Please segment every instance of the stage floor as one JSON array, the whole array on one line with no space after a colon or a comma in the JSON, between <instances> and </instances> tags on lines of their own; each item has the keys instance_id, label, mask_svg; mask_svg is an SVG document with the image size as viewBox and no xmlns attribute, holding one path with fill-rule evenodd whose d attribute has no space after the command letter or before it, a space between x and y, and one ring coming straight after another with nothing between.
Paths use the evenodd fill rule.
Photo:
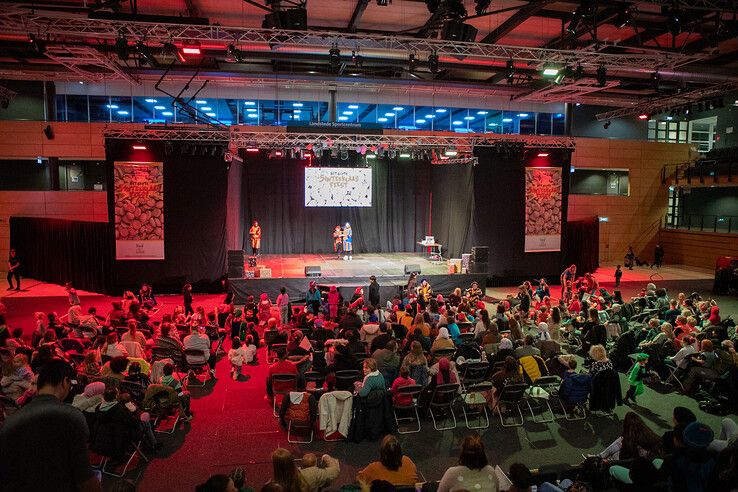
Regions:
<instances>
[{"instance_id":1,"label":"stage floor","mask_svg":"<svg viewBox=\"0 0 738 492\"><path fill-rule=\"evenodd\" d=\"M371 253L354 255L352 260L336 259L336 255L308 254L282 255L263 255L258 257L257 262L258 267L271 269L272 278L305 278L305 266L321 266L321 277L366 277L373 275L381 277L404 275L404 265L409 264L420 264L422 275L448 275L448 267L445 261L439 263L429 261L423 253Z\"/></svg>"}]
</instances>

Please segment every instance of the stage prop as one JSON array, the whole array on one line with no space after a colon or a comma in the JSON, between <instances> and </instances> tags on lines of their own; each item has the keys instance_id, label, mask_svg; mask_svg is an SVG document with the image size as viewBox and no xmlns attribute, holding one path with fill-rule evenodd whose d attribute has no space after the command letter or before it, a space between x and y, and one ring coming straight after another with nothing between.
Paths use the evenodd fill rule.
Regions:
<instances>
[{"instance_id":1,"label":"stage prop","mask_svg":"<svg viewBox=\"0 0 738 492\"><path fill-rule=\"evenodd\" d=\"M306 167L304 184L305 192L305 207L372 207L372 168L342 168Z\"/></svg>"},{"instance_id":2,"label":"stage prop","mask_svg":"<svg viewBox=\"0 0 738 492\"><path fill-rule=\"evenodd\" d=\"M115 161L114 166L114 205L116 252L116 260L164 260L164 197L163 166L162 162L125 162Z\"/></svg>"},{"instance_id":3,"label":"stage prop","mask_svg":"<svg viewBox=\"0 0 738 492\"><path fill-rule=\"evenodd\" d=\"M22 217L10 217L10 246L16 248L21 259L21 276L62 285L69 280L76 288L88 291L107 293L113 293L113 277L112 266L114 258L113 228L109 223L76 221L57 219Z\"/></svg>"},{"instance_id":4,"label":"stage prop","mask_svg":"<svg viewBox=\"0 0 738 492\"><path fill-rule=\"evenodd\" d=\"M561 169L550 167L528 167L525 171L525 189L526 205L525 228L525 252L543 252L560 251L561 247L562 176Z\"/></svg>"}]
</instances>

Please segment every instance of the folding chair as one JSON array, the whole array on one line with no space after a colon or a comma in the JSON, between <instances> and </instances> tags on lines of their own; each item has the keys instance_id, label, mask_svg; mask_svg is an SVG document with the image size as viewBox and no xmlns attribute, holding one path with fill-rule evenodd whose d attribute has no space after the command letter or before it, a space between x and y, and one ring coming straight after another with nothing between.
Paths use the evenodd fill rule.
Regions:
<instances>
[{"instance_id":1,"label":"folding chair","mask_svg":"<svg viewBox=\"0 0 738 492\"><path fill-rule=\"evenodd\" d=\"M223 346L223 344L227 334L227 330L224 328L217 328L217 339L216 352L215 350L216 355L225 354L226 352Z\"/></svg>"},{"instance_id":2,"label":"folding chair","mask_svg":"<svg viewBox=\"0 0 738 492\"><path fill-rule=\"evenodd\" d=\"M159 360L168 359L172 359L172 352L169 348L158 347L154 346L156 347L152 347L152 356L151 361L154 362Z\"/></svg>"},{"instance_id":3,"label":"folding chair","mask_svg":"<svg viewBox=\"0 0 738 492\"><path fill-rule=\"evenodd\" d=\"M189 362L188 357L204 357L202 350L196 349L184 349L185 360L187 365L187 374L184 379L185 386L205 387L206 383L206 378L201 381L197 378L196 372L203 372L203 369L207 374L208 368L208 361L196 362L195 363ZM191 384L191 379L197 380L199 384Z\"/></svg>"},{"instance_id":4,"label":"folding chair","mask_svg":"<svg viewBox=\"0 0 738 492\"><path fill-rule=\"evenodd\" d=\"M524 383L520 383L516 384L507 384L502 390L493 408L493 414L496 410L499 416L502 427L509 427L522 426L524 422L522 411L520 404L524 399L526 390L529 386ZM499 406L505 404L506 413L510 413L511 408L514 406L517 410L520 417L520 422L514 419L512 424L506 424Z\"/></svg>"},{"instance_id":5,"label":"folding chair","mask_svg":"<svg viewBox=\"0 0 738 492\"><path fill-rule=\"evenodd\" d=\"M468 332L462 332L458 337L458 345L462 345L465 343L470 343L474 341L475 337L474 333Z\"/></svg>"},{"instance_id":6,"label":"folding chair","mask_svg":"<svg viewBox=\"0 0 738 492\"><path fill-rule=\"evenodd\" d=\"M152 403L148 410L153 418L152 426L155 433L172 434L176 431L178 424L182 418L179 403L172 403L169 389L163 388L153 394L151 399ZM162 430L157 426L161 421L170 419L175 418L170 430Z\"/></svg>"},{"instance_id":7,"label":"folding chair","mask_svg":"<svg viewBox=\"0 0 738 492\"><path fill-rule=\"evenodd\" d=\"M289 443L304 444L308 444L313 441L314 431L314 425L309 414L307 420L292 418L296 415L291 411L293 407L293 403L289 400L290 396L289 393L283 397L287 402L288 407L285 416L288 421L288 426L287 439ZM309 439L305 440L295 439L293 436L293 429L298 429L309 430ZM310 405L315 405L313 396L307 392L303 392L303 397L308 399ZM284 411L285 400L283 400L282 406Z\"/></svg>"},{"instance_id":8,"label":"folding chair","mask_svg":"<svg viewBox=\"0 0 738 492\"><path fill-rule=\"evenodd\" d=\"M436 362L442 358L447 358L452 361L456 352L456 348L450 348L448 349L442 349L436 350L433 356L433 361Z\"/></svg>"},{"instance_id":9,"label":"folding chair","mask_svg":"<svg viewBox=\"0 0 738 492\"><path fill-rule=\"evenodd\" d=\"M271 376L271 380L273 397L273 416L278 419L279 415L277 408L277 402L278 396L288 397L290 391L294 391L297 383L297 377L295 374L281 373L276 373ZM289 386L278 390L274 388L275 383L280 383L286 385L289 383Z\"/></svg>"},{"instance_id":10,"label":"folding chair","mask_svg":"<svg viewBox=\"0 0 738 492\"><path fill-rule=\"evenodd\" d=\"M267 345L267 363L271 364L277 361L277 351L281 349L286 351L287 347L287 343L274 343L270 345Z\"/></svg>"},{"instance_id":11,"label":"folding chair","mask_svg":"<svg viewBox=\"0 0 738 492\"><path fill-rule=\"evenodd\" d=\"M429 410L435 429L440 431L453 429L457 427L457 422L453 408L460 385L457 383L438 384L433 392L429 406ZM439 427L436 421L436 417L434 409L441 411L442 410L448 410L453 421L453 425L444 427Z\"/></svg>"},{"instance_id":12,"label":"folding chair","mask_svg":"<svg viewBox=\"0 0 738 492\"><path fill-rule=\"evenodd\" d=\"M131 448L130 453L131 453L124 465L122 471L116 474L115 470L109 470L108 467L111 462L111 457L104 456L101 465L101 473L118 478L122 478L128 470L128 468L137 455L141 457L147 464L150 460L145 456L140 447L142 441L140 440L137 442L133 441L129 444Z\"/></svg>"},{"instance_id":13,"label":"folding chair","mask_svg":"<svg viewBox=\"0 0 738 492\"><path fill-rule=\"evenodd\" d=\"M488 363L479 361L481 362L469 362L464 365L461 377L461 383L463 388L468 388L469 386L473 386L485 380L489 367Z\"/></svg>"},{"instance_id":14,"label":"folding chair","mask_svg":"<svg viewBox=\"0 0 738 492\"><path fill-rule=\"evenodd\" d=\"M145 393L144 387L139 383L132 381L126 381L124 380L119 382L119 388L121 393L128 393L133 401L140 403L143 401Z\"/></svg>"},{"instance_id":15,"label":"folding chair","mask_svg":"<svg viewBox=\"0 0 738 492\"><path fill-rule=\"evenodd\" d=\"M393 402L393 411L399 434L407 434L420 432L421 428L421 424L418 409L417 400L418 396L422 390L422 386L418 385L409 385L398 388L397 393L411 398L411 402L405 405L397 404ZM401 430L400 425L401 420L417 421L417 430ZM415 417L411 415L404 417L398 417L398 410L402 412L414 413Z\"/></svg>"},{"instance_id":16,"label":"folding chair","mask_svg":"<svg viewBox=\"0 0 738 492\"><path fill-rule=\"evenodd\" d=\"M669 372L669 377L663 382L666 384L672 384L676 383L681 389L683 393L687 391L678 376L679 372L679 368L677 366L673 366L669 364L665 364L665 366Z\"/></svg>"},{"instance_id":17,"label":"folding chair","mask_svg":"<svg viewBox=\"0 0 738 492\"><path fill-rule=\"evenodd\" d=\"M361 380L361 374L359 370L341 370L335 372L336 382L336 387L345 388L352 388L348 390L353 392L353 383Z\"/></svg>"},{"instance_id":18,"label":"folding chair","mask_svg":"<svg viewBox=\"0 0 738 492\"><path fill-rule=\"evenodd\" d=\"M306 384L306 391L314 396L315 396L316 400L321 399L320 398L325 391L324 387L325 378L320 372L316 371L307 371L304 373L304 377Z\"/></svg>"},{"instance_id":19,"label":"folding chair","mask_svg":"<svg viewBox=\"0 0 738 492\"><path fill-rule=\"evenodd\" d=\"M531 413L534 423L549 423L554 421L555 415L549 403L549 398L553 397L557 394L558 388L561 382L561 377L554 375L540 376L531 387L526 398L526 402ZM533 406L541 407L541 420L537 419ZM544 390L549 397L537 396L537 390ZM545 418L546 408L551 415L550 419Z\"/></svg>"},{"instance_id":20,"label":"folding chair","mask_svg":"<svg viewBox=\"0 0 738 492\"><path fill-rule=\"evenodd\" d=\"M492 383L488 381L482 381L472 385L465 385L465 392L462 396L462 408L467 429L484 429L489 427L490 423L489 415L487 411L487 401L483 393L491 391L495 388ZM474 426L470 425L469 420L470 416L475 416L479 419L480 425ZM484 424L481 425L482 417L484 418Z\"/></svg>"}]
</instances>

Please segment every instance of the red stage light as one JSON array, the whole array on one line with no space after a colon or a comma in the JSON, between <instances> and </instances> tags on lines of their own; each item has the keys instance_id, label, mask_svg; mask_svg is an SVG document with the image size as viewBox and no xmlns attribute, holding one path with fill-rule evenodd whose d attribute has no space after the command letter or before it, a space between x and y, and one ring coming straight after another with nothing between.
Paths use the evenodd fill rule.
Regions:
<instances>
[{"instance_id":1,"label":"red stage light","mask_svg":"<svg viewBox=\"0 0 738 492\"><path fill-rule=\"evenodd\" d=\"M257 148L248 148L247 147L246 152L254 153L259 152L259 149Z\"/></svg>"},{"instance_id":2,"label":"red stage light","mask_svg":"<svg viewBox=\"0 0 738 492\"><path fill-rule=\"evenodd\" d=\"M275 156L277 157L281 157L283 155L282 151L275 151Z\"/></svg>"},{"instance_id":3,"label":"red stage light","mask_svg":"<svg viewBox=\"0 0 738 492\"><path fill-rule=\"evenodd\" d=\"M147 148L145 145L141 144L135 144L131 147L135 150L147 150Z\"/></svg>"},{"instance_id":4,"label":"red stage light","mask_svg":"<svg viewBox=\"0 0 738 492\"><path fill-rule=\"evenodd\" d=\"M185 44L181 49L182 53L188 55L194 55L199 56L202 54L201 49L199 43L195 44L196 43L193 43L189 44Z\"/></svg>"},{"instance_id":5,"label":"red stage light","mask_svg":"<svg viewBox=\"0 0 738 492\"><path fill-rule=\"evenodd\" d=\"M538 157L548 157L549 155L549 153L538 153Z\"/></svg>"},{"instance_id":6,"label":"red stage light","mask_svg":"<svg viewBox=\"0 0 738 492\"><path fill-rule=\"evenodd\" d=\"M638 116L638 117L640 120L644 120L648 119L649 116L647 114L643 113Z\"/></svg>"}]
</instances>

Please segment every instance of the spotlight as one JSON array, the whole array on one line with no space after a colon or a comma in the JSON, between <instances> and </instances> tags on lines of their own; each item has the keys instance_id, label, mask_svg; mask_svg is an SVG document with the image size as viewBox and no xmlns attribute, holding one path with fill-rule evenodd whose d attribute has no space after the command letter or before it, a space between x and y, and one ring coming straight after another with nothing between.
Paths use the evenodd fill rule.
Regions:
<instances>
[{"instance_id":1,"label":"spotlight","mask_svg":"<svg viewBox=\"0 0 738 492\"><path fill-rule=\"evenodd\" d=\"M361 68L363 65L363 57L360 55L355 52L357 51L352 51L352 61L354 64L356 68Z\"/></svg>"},{"instance_id":2,"label":"spotlight","mask_svg":"<svg viewBox=\"0 0 738 492\"><path fill-rule=\"evenodd\" d=\"M428 64L429 70L433 73L437 73L440 71L439 68L439 59L438 55L434 52L428 56Z\"/></svg>"},{"instance_id":3,"label":"spotlight","mask_svg":"<svg viewBox=\"0 0 738 492\"><path fill-rule=\"evenodd\" d=\"M126 39L122 37L116 38L115 47L115 51L120 61L124 61L128 59L130 54L130 51L128 43Z\"/></svg>"},{"instance_id":4,"label":"spotlight","mask_svg":"<svg viewBox=\"0 0 738 492\"><path fill-rule=\"evenodd\" d=\"M491 3L491 0L475 0L475 11L477 15L482 15L486 12L489 7Z\"/></svg>"},{"instance_id":5,"label":"spotlight","mask_svg":"<svg viewBox=\"0 0 738 492\"><path fill-rule=\"evenodd\" d=\"M507 82L510 86L513 83L515 74L515 70L514 63L512 59L511 59L506 62L506 74Z\"/></svg>"},{"instance_id":6,"label":"spotlight","mask_svg":"<svg viewBox=\"0 0 738 492\"><path fill-rule=\"evenodd\" d=\"M416 54L412 53L410 53L408 57L408 61L409 71L411 71L411 72L415 70L417 66L417 63Z\"/></svg>"},{"instance_id":7,"label":"spotlight","mask_svg":"<svg viewBox=\"0 0 738 492\"><path fill-rule=\"evenodd\" d=\"M653 89L658 92L660 89L660 75L658 71L655 71L651 76L651 81Z\"/></svg>"},{"instance_id":8,"label":"spotlight","mask_svg":"<svg viewBox=\"0 0 738 492\"><path fill-rule=\"evenodd\" d=\"M544 66L544 68L542 72L543 76L549 77L553 77L558 75L560 71L561 70L557 67L551 66Z\"/></svg>"},{"instance_id":9,"label":"spotlight","mask_svg":"<svg viewBox=\"0 0 738 492\"><path fill-rule=\"evenodd\" d=\"M611 123L611 121L609 120L607 121L603 124L603 128L606 130L610 127Z\"/></svg>"},{"instance_id":10,"label":"spotlight","mask_svg":"<svg viewBox=\"0 0 738 492\"><path fill-rule=\"evenodd\" d=\"M584 77L584 70L582 66L578 64L575 69L574 75L573 76L575 80L578 80Z\"/></svg>"},{"instance_id":11,"label":"spotlight","mask_svg":"<svg viewBox=\"0 0 738 492\"><path fill-rule=\"evenodd\" d=\"M454 147L450 147L445 149L444 154L445 156L449 156L452 157L457 155L459 153L458 152Z\"/></svg>"},{"instance_id":12,"label":"spotlight","mask_svg":"<svg viewBox=\"0 0 738 492\"><path fill-rule=\"evenodd\" d=\"M390 2L391 4L391 0L376 0L376 4L379 6L387 6Z\"/></svg>"},{"instance_id":13,"label":"spotlight","mask_svg":"<svg viewBox=\"0 0 738 492\"><path fill-rule=\"evenodd\" d=\"M641 120L647 120L649 117L649 115L645 113L642 113L638 115L638 119Z\"/></svg>"},{"instance_id":14,"label":"spotlight","mask_svg":"<svg viewBox=\"0 0 738 492\"><path fill-rule=\"evenodd\" d=\"M588 16L591 12L591 5L589 0L583 0L579 5L573 14L572 18L569 24L566 28L566 31L570 34L575 34L577 31L585 16Z\"/></svg>"},{"instance_id":15,"label":"spotlight","mask_svg":"<svg viewBox=\"0 0 738 492\"><path fill-rule=\"evenodd\" d=\"M598 84L600 87L604 87L606 85L607 81L607 70L605 66L601 65L597 70L596 75Z\"/></svg>"},{"instance_id":16,"label":"spotlight","mask_svg":"<svg viewBox=\"0 0 738 492\"><path fill-rule=\"evenodd\" d=\"M227 48L227 54L226 61L231 62L239 62L239 63L243 62L243 52L234 45L230 44Z\"/></svg>"},{"instance_id":17,"label":"spotlight","mask_svg":"<svg viewBox=\"0 0 738 492\"><path fill-rule=\"evenodd\" d=\"M617 27L622 29L632 23L632 5L627 5L619 8L617 15L613 23Z\"/></svg>"},{"instance_id":18,"label":"spotlight","mask_svg":"<svg viewBox=\"0 0 738 492\"><path fill-rule=\"evenodd\" d=\"M335 72L339 71L341 61L340 54L340 49L334 45L329 51L329 62L331 70Z\"/></svg>"},{"instance_id":19,"label":"spotlight","mask_svg":"<svg viewBox=\"0 0 738 492\"><path fill-rule=\"evenodd\" d=\"M667 15L666 23L670 33L674 36L679 35L682 31L683 12L675 8L662 7L662 13L664 8L668 8Z\"/></svg>"},{"instance_id":20,"label":"spotlight","mask_svg":"<svg viewBox=\"0 0 738 492\"><path fill-rule=\"evenodd\" d=\"M33 45L35 50L40 54L44 54L46 50L46 45L45 41L38 39L33 33L29 34L29 42Z\"/></svg>"},{"instance_id":21,"label":"spotlight","mask_svg":"<svg viewBox=\"0 0 738 492\"><path fill-rule=\"evenodd\" d=\"M136 50L140 56L140 59L152 67L156 67L159 65L158 62L153 55L149 47L141 41L136 42Z\"/></svg>"}]
</instances>

